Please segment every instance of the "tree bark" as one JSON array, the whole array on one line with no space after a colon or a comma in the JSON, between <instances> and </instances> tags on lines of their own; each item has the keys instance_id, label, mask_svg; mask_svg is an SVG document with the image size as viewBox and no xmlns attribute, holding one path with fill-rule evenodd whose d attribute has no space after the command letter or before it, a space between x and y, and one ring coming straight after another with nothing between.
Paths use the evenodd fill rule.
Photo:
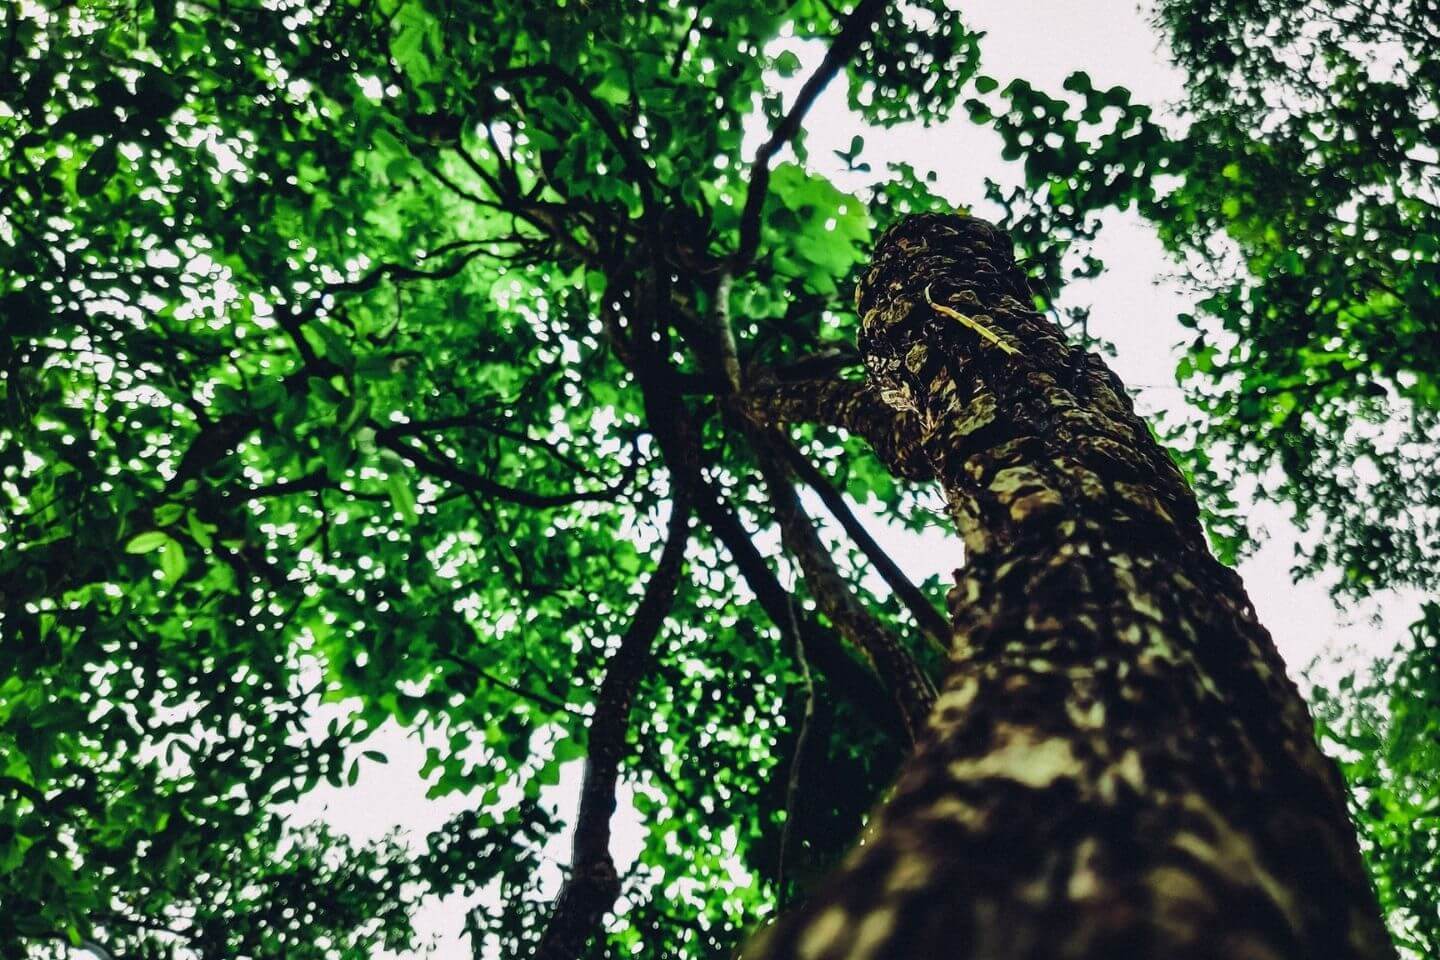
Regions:
<instances>
[{"instance_id":1,"label":"tree bark","mask_svg":"<svg viewBox=\"0 0 1440 960\"><path fill-rule=\"evenodd\" d=\"M1208 553L1192 492L1100 359L1065 344L1059 331L1036 312L1006 236L983 221L954 216L908 218L885 235L857 294L862 323L860 344L873 385L888 405L921 421L917 443L943 489L968 555L949 598L954 625L950 672L921 742L862 844L805 906L756 938L745 957L845 960L1165 958L1169 960L1368 960L1393 956L1357 849L1338 772L1316 745L1308 712L1235 574Z\"/></svg>"},{"instance_id":2,"label":"tree bark","mask_svg":"<svg viewBox=\"0 0 1440 960\"><path fill-rule=\"evenodd\" d=\"M825 379L777 380L771 379L749 384L739 399L747 417L757 423L776 426L788 423L812 423L841 428L864 439L877 457L896 477L917 481L931 480L934 476L918 444L918 422L911 416L887 408L868 384L858 381L829 378Z\"/></svg>"}]
</instances>

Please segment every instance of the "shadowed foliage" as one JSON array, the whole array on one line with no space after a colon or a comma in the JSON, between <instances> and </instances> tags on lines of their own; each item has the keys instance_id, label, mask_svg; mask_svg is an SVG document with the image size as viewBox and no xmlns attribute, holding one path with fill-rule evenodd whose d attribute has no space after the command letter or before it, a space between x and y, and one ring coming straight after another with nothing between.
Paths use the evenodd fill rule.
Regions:
<instances>
[{"instance_id":1,"label":"shadowed foliage","mask_svg":"<svg viewBox=\"0 0 1440 960\"><path fill-rule=\"evenodd\" d=\"M1124 93L1070 82L1083 107L978 75L981 38L940 1L829 3L432 0L27 0L0 9L0 956L52 956L88 944L119 958L359 958L414 946L410 917L422 897L485 893L466 921L476 955L527 956L544 942L587 956L727 957L777 904L803 901L850 846L922 730L948 640L939 581L913 583L867 532L866 510L913 531L950 525L918 422L866 380L851 292L880 232L908 213L949 208L909 166L878 172L866 196L843 192L804 152L806 114L823 89L842 88L860 129L946 121L962 102L1026 161L1027 193L1003 199L1038 305L1051 305L1102 208L1135 201L1176 251L1199 256L1224 235L1185 378L1207 419L1179 443L1215 543L1241 542L1228 485L1278 464L1282 496L1321 526L1307 570L1338 565L1351 595L1403 583L1432 588L1434 362L1433 186L1428 48L1411 42L1395 77L1380 82L1341 52L1433 26L1434 11L1333 28L1322 14L1244 2L1212 20L1180 4L1161 5L1178 57L1197 79L1182 140ZM1362 683L1321 704L1322 732L1361 753L1342 755L1382 900L1415 946L1436 943L1422 880L1435 855L1434 781L1405 745L1435 717L1435 685L1412 657L1396 662L1405 696ZM388 761L366 738L384 726L421 738L430 798L463 796L465 811L417 845L358 843L289 816L322 784L340 788ZM546 843L567 830L541 793L578 760L589 760L573 866L558 903ZM1270 50L1242 30L1276 16L1273 45L1318 44L1323 103L1279 54L1264 68L1234 61ZM615 871L603 828L620 788L647 828L638 860ZM1227 93L1225 52L1257 90L1297 88L1295 103ZM1061 113L1120 124L1090 139ZM1327 116L1362 139L1312 132ZM1434 651L1432 616L1413 645Z\"/></svg>"}]
</instances>

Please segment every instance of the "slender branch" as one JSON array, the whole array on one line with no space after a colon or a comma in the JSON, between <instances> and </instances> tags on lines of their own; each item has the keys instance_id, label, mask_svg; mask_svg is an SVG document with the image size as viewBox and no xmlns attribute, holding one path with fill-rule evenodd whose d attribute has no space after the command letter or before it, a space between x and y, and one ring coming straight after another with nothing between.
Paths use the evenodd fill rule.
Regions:
<instances>
[{"instance_id":1,"label":"slender branch","mask_svg":"<svg viewBox=\"0 0 1440 960\"><path fill-rule=\"evenodd\" d=\"M901 642L866 609L839 571L797 495L778 449L779 438L751 424L745 431L756 453L786 550L798 560L808 592L846 640L866 654L901 709L912 742L918 739L937 695L933 684Z\"/></svg>"},{"instance_id":2,"label":"slender branch","mask_svg":"<svg viewBox=\"0 0 1440 960\"><path fill-rule=\"evenodd\" d=\"M785 807L786 815L781 834L776 874L776 885L778 892L778 906L783 908L785 904L785 887L784 883L787 857L791 842L799 792L803 761L815 713L816 690L802 636L795 618L792 600L790 608L790 621L787 628L794 647L797 664L800 668L802 684L805 692L805 702L788 774Z\"/></svg>"},{"instance_id":3,"label":"slender branch","mask_svg":"<svg viewBox=\"0 0 1440 960\"><path fill-rule=\"evenodd\" d=\"M631 483L638 469L638 458L632 459L623 477L611 486L601 490L575 492L564 494L541 494L502 484L483 476L463 469L441 454L433 456L404 441L392 428L376 425L376 442L407 460L428 474L455 484L471 492L529 507L540 509L560 507L587 501L611 501Z\"/></svg>"},{"instance_id":4,"label":"slender branch","mask_svg":"<svg viewBox=\"0 0 1440 960\"><path fill-rule=\"evenodd\" d=\"M571 871L557 898L553 912L536 949L535 960L576 960L619 895L620 882L610 850L610 821L616 806L615 794L620 762L625 752L630 713L636 689L650 661L653 645L673 601L680 581L689 532L691 506L686 489L677 487L668 526L666 543L629 626L609 660L588 728L588 750L574 835Z\"/></svg>"},{"instance_id":5,"label":"slender branch","mask_svg":"<svg viewBox=\"0 0 1440 960\"><path fill-rule=\"evenodd\" d=\"M327 292L362 292L371 289L387 278L405 281L448 279L458 274L468 263L486 252L481 244L487 244L491 241L457 241L433 251L433 256L467 246L473 246L471 250L453 259L446 265L429 271L394 263L384 263L377 266L356 280L341 282L327 286Z\"/></svg>"},{"instance_id":6,"label":"slender branch","mask_svg":"<svg viewBox=\"0 0 1440 960\"><path fill-rule=\"evenodd\" d=\"M439 168L439 157L430 162L421 161L428 173L445 187L458 197L479 206L504 212L512 210L498 200L491 200L462 185ZM457 143L453 148L490 189L497 198L505 197L506 193L500 189L499 184Z\"/></svg>"},{"instance_id":7,"label":"slender branch","mask_svg":"<svg viewBox=\"0 0 1440 960\"><path fill-rule=\"evenodd\" d=\"M566 210L564 206L544 203L504 189L474 156L457 143L450 146L467 167L481 179L498 200L491 201L462 186L439 169L437 164L427 164L426 168L436 180L460 197L483 207L510 213L535 227L542 236L547 236L583 262L594 263L595 251L582 244L566 229L562 218L556 215L557 210Z\"/></svg>"},{"instance_id":8,"label":"slender branch","mask_svg":"<svg viewBox=\"0 0 1440 960\"><path fill-rule=\"evenodd\" d=\"M719 492L705 478L702 471L703 450L699 429L680 395L671 388L674 372L664 356L643 341L630 342L624 335L614 311L607 309L603 315L607 335L641 387L646 418L676 487L686 486L694 500L697 517L726 550L772 623L783 628L792 615L790 594L782 585L734 512L727 508ZM820 669L837 693L898 742L905 740L905 724L873 672L855 659L835 636L810 617L801 617L798 622L813 664ZM607 292L607 303L614 298Z\"/></svg>"},{"instance_id":9,"label":"slender branch","mask_svg":"<svg viewBox=\"0 0 1440 960\"><path fill-rule=\"evenodd\" d=\"M925 635L943 652L948 650L951 642L951 630L947 619L906 575L866 529L851 509L841 492L819 468L790 442L784 442L783 449L787 463L800 479L813 489L850 538L861 550L895 595L910 612Z\"/></svg>"},{"instance_id":10,"label":"slender branch","mask_svg":"<svg viewBox=\"0 0 1440 960\"><path fill-rule=\"evenodd\" d=\"M522 698L553 711L566 713L579 717L583 715L570 705L546 694L541 694L500 678L466 659L452 653L438 652L437 656L452 663L468 674L512 693Z\"/></svg>"},{"instance_id":11,"label":"slender branch","mask_svg":"<svg viewBox=\"0 0 1440 960\"><path fill-rule=\"evenodd\" d=\"M729 309L729 299L733 284L733 274L728 268L722 270L715 287L715 301L713 309L713 325L720 357L720 367L730 392L739 392L742 388L742 372L738 354L738 348Z\"/></svg>"},{"instance_id":12,"label":"slender branch","mask_svg":"<svg viewBox=\"0 0 1440 960\"><path fill-rule=\"evenodd\" d=\"M907 736L902 714L874 672L851 655L830 630L823 628L813 617L799 616L798 620L801 637L807 646L811 659L837 691L895 739L903 739ZM772 623L783 627L792 614L792 596L776 576L736 515L724 507L712 488L707 483L704 498L697 500L697 512L731 556L747 586L756 596Z\"/></svg>"},{"instance_id":13,"label":"slender branch","mask_svg":"<svg viewBox=\"0 0 1440 960\"><path fill-rule=\"evenodd\" d=\"M760 231L760 218L770 179L770 165L775 155L799 133L805 116L823 90L848 62L870 34L875 22L888 4L888 0L862 0L846 20L815 72L806 80L789 111L772 132L770 137L757 151L741 219L740 244L732 262L733 268L738 270L751 262L758 248Z\"/></svg>"},{"instance_id":14,"label":"slender branch","mask_svg":"<svg viewBox=\"0 0 1440 960\"><path fill-rule=\"evenodd\" d=\"M697 3L689 22L671 59L669 72L672 78L678 77L690 44L691 37L695 32L703 12L705 2Z\"/></svg>"},{"instance_id":15,"label":"slender branch","mask_svg":"<svg viewBox=\"0 0 1440 960\"><path fill-rule=\"evenodd\" d=\"M391 424L391 433L398 436L415 435L430 431L442 431L459 427L473 428L511 439L526 445L538 447L569 468L598 480L604 479L600 474L561 451L556 443L532 437L525 431L508 428L476 413L472 413L408 422Z\"/></svg>"},{"instance_id":16,"label":"slender branch","mask_svg":"<svg viewBox=\"0 0 1440 960\"><path fill-rule=\"evenodd\" d=\"M777 367L772 368L769 373L774 379L782 381L791 380L820 379L834 377L844 370L861 366L864 360L857 351L844 347L832 346L799 358Z\"/></svg>"},{"instance_id":17,"label":"slender branch","mask_svg":"<svg viewBox=\"0 0 1440 960\"><path fill-rule=\"evenodd\" d=\"M316 471L294 480L283 480L244 489L228 494L231 498L245 501L332 490L352 499L380 502L388 500L388 495L344 489L339 486L339 482L331 479L322 471Z\"/></svg>"},{"instance_id":18,"label":"slender branch","mask_svg":"<svg viewBox=\"0 0 1440 960\"><path fill-rule=\"evenodd\" d=\"M726 550L772 623L783 629L793 615L790 592L783 586L737 516L726 507L719 493L704 477L700 467L701 450L697 425L693 422L680 399L666 392L643 362L632 367L644 390L647 418L676 484L689 486L698 518ZM894 702L873 672L854 658L834 635L811 617L801 616L798 624L812 662L843 697L898 741L905 739L905 728Z\"/></svg>"}]
</instances>

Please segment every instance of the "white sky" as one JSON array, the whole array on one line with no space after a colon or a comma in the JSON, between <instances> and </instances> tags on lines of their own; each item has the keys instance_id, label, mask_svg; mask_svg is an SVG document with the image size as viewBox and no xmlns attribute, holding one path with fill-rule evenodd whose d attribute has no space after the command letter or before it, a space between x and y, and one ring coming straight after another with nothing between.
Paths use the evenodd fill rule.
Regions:
<instances>
[{"instance_id":1,"label":"white sky","mask_svg":"<svg viewBox=\"0 0 1440 960\"><path fill-rule=\"evenodd\" d=\"M1093 0L1084 4L1052 0L970 0L964 7L966 22L988 31L982 43L982 71L1004 83L1017 76L1053 92L1072 70L1086 69L1099 87L1123 83L1141 100L1158 107L1182 93L1182 76L1167 64L1159 39L1131 0ZM1192 305L1181 284L1172 277L1177 267L1165 257L1152 230L1133 215L1110 216L1096 250L1108 266L1107 274L1069 290L1066 302L1093 304L1091 330L1119 349L1112 364L1127 385L1144 386L1139 403L1147 412L1180 411L1181 398L1173 386L1176 348L1184 333L1173 318ZM1317 655L1333 650L1376 654L1390 650L1417 608L1415 599L1387 598L1348 618L1335 611L1323 583L1291 584L1288 572L1297 531L1276 507L1262 504L1251 517L1272 535L1266 546L1240 567L1250 594L1295 675ZM359 840L371 840L399 827L416 843L471 801L459 795L428 802L416 771L424 760L424 745L393 727L366 744L390 755L388 766L363 762L359 782L351 788L318 790L295 812L298 821L320 817ZM917 126L867 131L864 158L878 175L889 161L905 161L938 172L938 192L983 214L983 178L1014 182L1019 170L999 160L999 137L970 123L963 113L949 124L927 130ZM835 83L816 104L807 121L810 164L845 187L858 188L864 179L848 173L830 151L846 148L859 127L846 108L843 85ZM871 518L871 531L916 580L959 566L958 540L938 531L919 537ZM417 919L422 935L438 937L435 958L469 960L469 946L460 935L466 903L458 898L429 904ZM638 853L645 831L622 789L614 849L622 871ZM566 766L560 785L547 791L567 819L573 818L580 771L578 762ZM568 861L568 838L562 837L547 850L552 884L559 886L558 864ZM809 67L818 60L819 45L790 45ZM807 71L784 84L792 96ZM1376 610L1385 612L1384 627L1370 621ZM750 154L762 137L752 130Z\"/></svg>"}]
</instances>

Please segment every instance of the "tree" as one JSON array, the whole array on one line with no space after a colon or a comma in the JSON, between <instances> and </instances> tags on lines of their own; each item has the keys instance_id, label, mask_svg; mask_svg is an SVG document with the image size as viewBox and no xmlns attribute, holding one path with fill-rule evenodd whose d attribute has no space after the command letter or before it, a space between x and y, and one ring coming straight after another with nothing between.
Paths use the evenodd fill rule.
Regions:
<instances>
[{"instance_id":1,"label":"tree","mask_svg":"<svg viewBox=\"0 0 1440 960\"><path fill-rule=\"evenodd\" d=\"M1059 330L1031 307L1028 282L1015 265L1008 238L981 220L935 216L906 219L885 235L857 294L866 367L886 402L927 424L919 440L966 546L966 562L949 597L956 628L944 694L870 836L833 881L769 936L757 957L825 957L1392 956L1345 811L1343 781L1315 744L1310 717L1233 572L1211 558L1193 497L1179 471L1135 415L1123 387L1096 356L1068 346Z\"/></svg>"},{"instance_id":2,"label":"tree","mask_svg":"<svg viewBox=\"0 0 1440 960\"><path fill-rule=\"evenodd\" d=\"M1165 431L1210 508L1208 527L1225 557L1245 548L1251 534L1226 492L1256 476L1255 497L1285 504L1306 531L1294 574L1332 578L1337 599L1352 602L1396 589L1432 596L1440 586L1436 539L1437 333L1440 298L1437 187L1436 81L1440 12L1429 3L1291 4L1251 0L1220 5L1164 0L1155 13L1188 80L1179 128L1161 122L1125 88L1099 89L1081 73L1052 96L1019 79L971 111L1004 134L1011 155L1025 158L1026 186L999 198L1011 213L1005 224L1045 251L1038 258L1054 290L1074 274L1101 269L1085 251L1105 209L1132 206L1151 222L1203 292L1195 316L1181 318L1196 335L1176 373L1198 418ZM1435 859L1440 847L1440 786L1424 778L1397 792L1375 776L1374 702L1380 693L1361 671L1345 688L1321 695L1350 702L1347 721L1330 724L1325 736L1345 755L1366 757L1349 771L1371 786L1356 790L1355 816L1377 869L1381 895L1399 941L1423 957L1440 950ZM1387 670L1410 679L1396 714L1410 716L1385 739L1386 770L1424 769L1430 761L1427 738L1406 733L1440 723L1440 686L1429 684L1438 610L1428 602Z\"/></svg>"},{"instance_id":3,"label":"tree","mask_svg":"<svg viewBox=\"0 0 1440 960\"><path fill-rule=\"evenodd\" d=\"M846 82L852 106L869 125L942 121L976 75L978 39L938 3L795 3L776 13L733 0L678 4L362 0L328 3L162 0L151 4L43 3L6 7L0 27L0 310L6 338L0 488L7 505L0 533L0 953L30 956L89 941L118 956L362 957L409 942L408 913L419 895L492 889L505 907L471 915L475 946L516 954L589 942L588 955L723 956L776 906L805 897L848 847L927 720L948 629L935 583L911 584L866 531L852 504L871 499L897 523L935 523L922 419L898 411L862 378L848 278L866 258L874 231L910 212L947 207L903 168L865 198L847 195L804 167L803 119L827 83ZM466 793L471 806L415 854L391 843L361 849L325 831L295 832L282 810L324 779L340 784L383 758L364 738L392 719L427 736L432 794ZM566 761L589 762L572 871L557 904L541 893L539 847L560 828L540 799ZM638 864L620 878L605 846L605 822L622 774L652 829ZM828 45L788 106L766 83L802 64L783 37ZM825 504L848 541L835 546L796 492L803 484ZM742 135L755 106L766 133L752 159Z\"/></svg>"}]
</instances>

